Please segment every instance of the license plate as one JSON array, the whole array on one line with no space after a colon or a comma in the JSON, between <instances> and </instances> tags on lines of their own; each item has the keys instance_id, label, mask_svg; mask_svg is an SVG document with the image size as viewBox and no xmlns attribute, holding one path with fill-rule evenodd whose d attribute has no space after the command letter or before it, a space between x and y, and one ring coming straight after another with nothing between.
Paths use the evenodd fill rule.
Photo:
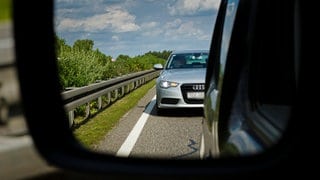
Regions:
<instances>
[{"instance_id":1,"label":"license plate","mask_svg":"<svg viewBox=\"0 0 320 180\"><path fill-rule=\"evenodd\" d=\"M187 98L190 99L204 99L204 92L187 92Z\"/></svg>"}]
</instances>

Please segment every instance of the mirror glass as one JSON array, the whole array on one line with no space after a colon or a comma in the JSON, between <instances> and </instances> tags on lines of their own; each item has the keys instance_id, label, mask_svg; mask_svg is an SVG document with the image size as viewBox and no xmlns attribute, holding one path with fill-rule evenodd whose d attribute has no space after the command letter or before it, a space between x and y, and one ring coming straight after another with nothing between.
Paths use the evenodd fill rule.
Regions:
<instances>
[{"instance_id":1,"label":"mirror glass","mask_svg":"<svg viewBox=\"0 0 320 180\"><path fill-rule=\"evenodd\" d=\"M220 0L191 0L164 0L160 1L148 0L56 0L54 5L57 60L60 80L62 85L61 93L66 102L65 107L69 120L70 128L78 140L90 150L123 157L136 157L180 159L199 159L201 132L201 123L203 112L201 106L194 108L183 108L159 109L156 105L156 79L161 71L153 68L156 63L164 65L172 52L178 50L209 50L218 7ZM207 57L207 54L195 53L196 57ZM169 104L174 102L167 98ZM195 88L202 88L201 84ZM198 93L192 93L196 97ZM190 72L193 69L186 69Z\"/></svg>"}]
</instances>

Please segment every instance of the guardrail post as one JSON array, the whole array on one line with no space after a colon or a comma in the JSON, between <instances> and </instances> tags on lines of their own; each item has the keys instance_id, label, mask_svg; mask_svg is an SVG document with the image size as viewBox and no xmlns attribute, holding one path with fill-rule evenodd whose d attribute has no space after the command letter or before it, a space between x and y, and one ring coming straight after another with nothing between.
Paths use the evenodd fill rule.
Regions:
<instances>
[{"instance_id":1,"label":"guardrail post","mask_svg":"<svg viewBox=\"0 0 320 180\"><path fill-rule=\"evenodd\" d=\"M134 88L134 82L133 82L131 83L130 84L130 93Z\"/></svg>"},{"instance_id":2,"label":"guardrail post","mask_svg":"<svg viewBox=\"0 0 320 180\"><path fill-rule=\"evenodd\" d=\"M108 99L106 103L108 106L110 104L111 100L111 92L108 92L107 95L107 99Z\"/></svg>"},{"instance_id":3,"label":"guardrail post","mask_svg":"<svg viewBox=\"0 0 320 180\"><path fill-rule=\"evenodd\" d=\"M125 93L124 91L124 87L123 85L120 89L121 89L121 93L119 93L119 97L123 97ZM119 89L117 90L119 91Z\"/></svg>"},{"instance_id":4,"label":"guardrail post","mask_svg":"<svg viewBox=\"0 0 320 180\"><path fill-rule=\"evenodd\" d=\"M119 99L118 98L119 92L117 88L114 92L115 92L115 100Z\"/></svg>"},{"instance_id":5,"label":"guardrail post","mask_svg":"<svg viewBox=\"0 0 320 180\"><path fill-rule=\"evenodd\" d=\"M101 110L102 108L102 97L101 96L97 98L99 99L97 100L98 102L98 110Z\"/></svg>"},{"instance_id":6,"label":"guardrail post","mask_svg":"<svg viewBox=\"0 0 320 180\"><path fill-rule=\"evenodd\" d=\"M90 115L90 103L86 103L86 109L85 110L86 114L85 119L89 117Z\"/></svg>"},{"instance_id":7,"label":"guardrail post","mask_svg":"<svg viewBox=\"0 0 320 180\"><path fill-rule=\"evenodd\" d=\"M126 87L125 92L125 94L128 94L130 90L129 86L130 87L129 83L128 85L124 86Z\"/></svg>"},{"instance_id":8,"label":"guardrail post","mask_svg":"<svg viewBox=\"0 0 320 180\"><path fill-rule=\"evenodd\" d=\"M113 99L111 95L111 102L115 102L113 101L117 100L118 96L118 89L116 89L112 92L114 93L114 96Z\"/></svg>"},{"instance_id":9,"label":"guardrail post","mask_svg":"<svg viewBox=\"0 0 320 180\"><path fill-rule=\"evenodd\" d=\"M72 110L68 112L69 124L70 128L73 124L74 122L74 110Z\"/></svg>"}]
</instances>

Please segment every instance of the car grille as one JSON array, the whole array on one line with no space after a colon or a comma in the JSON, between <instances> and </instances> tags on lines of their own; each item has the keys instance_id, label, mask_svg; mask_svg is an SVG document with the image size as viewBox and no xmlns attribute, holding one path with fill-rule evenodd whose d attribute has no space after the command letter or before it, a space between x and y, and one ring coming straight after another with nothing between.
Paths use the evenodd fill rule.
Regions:
<instances>
[{"instance_id":1,"label":"car grille","mask_svg":"<svg viewBox=\"0 0 320 180\"><path fill-rule=\"evenodd\" d=\"M180 99L167 98L163 98L161 101L162 104L177 104L179 100Z\"/></svg>"},{"instance_id":2,"label":"car grille","mask_svg":"<svg viewBox=\"0 0 320 180\"><path fill-rule=\"evenodd\" d=\"M199 83L195 84L185 84L181 85L181 91L185 102L189 104L203 104L203 99L188 99L187 96L187 92L204 92L205 87L204 83Z\"/></svg>"}]
</instances>

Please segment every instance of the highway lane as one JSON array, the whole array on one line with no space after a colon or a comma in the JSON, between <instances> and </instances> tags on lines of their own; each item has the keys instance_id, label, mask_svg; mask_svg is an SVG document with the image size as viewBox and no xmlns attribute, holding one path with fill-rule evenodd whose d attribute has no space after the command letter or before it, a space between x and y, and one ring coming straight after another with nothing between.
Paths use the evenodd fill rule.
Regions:
<instances>
[{"instance_id":1,"label":"highway lane","mask_svg":"<svg viewBox=\"0 0 320 180\"><path fill-rule=\"evenodd\" d=\"M105 139L94 149L97 151L114 155L121 156L151 158L182 159L199 159L201 132L201 121L203 113L202 109L183 109L169 110L159 114L154 106L155 102L155 87L149 91L149 92L138 104L138 105L129 112L121 119L116 127L106 135ZM128 143L134 143L132 147L126 147L130 150L123 150L123 147L128 136L138 136L137 139L131 138ZM140 118L145 115L147 118L141 126ZM140 124L140 130L132 133L133 129L137 129L136 124Z\"/></svg>"}]
</instances>

